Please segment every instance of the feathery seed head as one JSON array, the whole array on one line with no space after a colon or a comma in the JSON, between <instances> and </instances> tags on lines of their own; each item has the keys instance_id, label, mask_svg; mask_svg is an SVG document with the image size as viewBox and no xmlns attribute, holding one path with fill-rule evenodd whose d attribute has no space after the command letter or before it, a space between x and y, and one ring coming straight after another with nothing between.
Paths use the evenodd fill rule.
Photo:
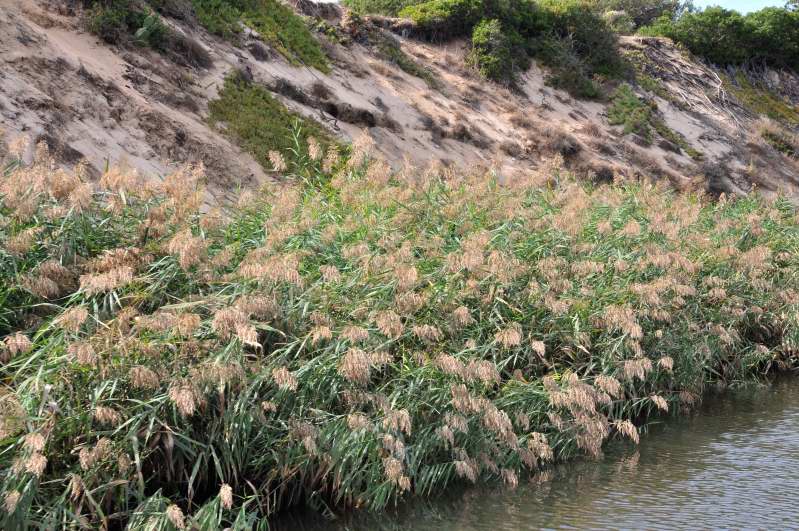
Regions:
<instances>
[{"instance_id":1,"label":"feathery seed head","mask_svg":"<svg viewBox=\"0 0 799 531\"><path fill-rule=\"evenodd\" d=\"M276 151L272 150L268 152L268 157L272 166L274 171L281 173L287 171L288 167L282 154Z\"/></svg>"},{"instance_id":2,"label":"feathery seed head","mask_svg":"<svg viewBox=\"0 0 799 531\"><path fill-rule=\"evenodd\" d=\"M669 408L668 403L662 396L658 395L651 395L650 398L657 408L667 413Z\"/></svg>"},{"instance_id":3,"label":"feathery seed head","mask_svg":"<svg viewBox=\"0 0 799 531\"><path fill-rule=\"evenodd\" d=\"M426 342L431 343L441 340L443 336L441 330L434 326L425 324L426 325L418 325L413 327L412 331L415 336L421 340Z\"/></svg>"},{"instance_id":4,"label":"feathery seed head","mask_svg":"<svg viewBox=\"0 0 799 531\"><path fill-rule=\"evenodd\" d=\"M14 513L18 504L19 500L21 496L20 492L16 490L13 490L6 493L4 497L4 506L6 513L10 515Z\"/></svg>"},{"instance_id":5,"label":"feathery seed head","mask_svg":"<svg viewBox=\"0 0 799 531\"><path fill-rule=\"evenodd\" d=\"M272 372L272 377L278 387L283 390L296 391L298 384L296 377L285 367L274 368Z\"/></svg>"},{"instance_id":6,"label":"feathery seed head","mask_svg":"<svg viewBox=\"0 0 799 531\"><path fill-rule=\"evenodd\" d=\"M179 413L184 417L189 417L194 414L199 401L196 391L191 383L178 381L171 385L168 392L169 397L177 408Z\"/></svg>"},{"instance_id":7,"label":"feathery seed head","mask_svg":"<svg viewBox=\"0 0 799 531\"><path fill-rule=\"evenodd\" d=\"M369 335L368 331L362 327L358 326L351 325L344 328L341 333L342 337L354 343L364 341L368 339Z\"/></svg>"},{"instance_id":8,"label":"feathery seed head","mask_svg":"<svg viewBox=\"0 0 799 531\"><path fill-rule=\"evenodd\" d=\"M614 425L618 432L632 440L635 444L639 444L639 434L637 429L631 421L626 420L615 421Z\"/></svg>"},{"instance_id":9,"label":"feathery seed head","mask_svg":"<svg viewBox=\"0 0 799 531\"><path fill-rule=\"evenodd\" d=\"M389 338L394 339L399 338L405 328L400 318L396 313L390 310L378 312L375 318L375 323L382 334Z\"/></svg>"},{"instance_id":10,"label":"feathery seed head","mask_svg":"<svg viewBox=\"0 0 799 531\"><path fill-rule=\"evenodd\" d=\"M87 309L81 306L71 308L63 313L54 320L54 324L66 331L74 333L79 332L82 325L88 319L89 313Z\"/></svg>"},{"instance_id":11,"label":"feathery seed head","mask_svg":"<svg viewBox=\"0 0 799 531\"><path fill-rule=\"evenodd\" d=\"M34 475L37 477L41 477L47 465L47 458L42 454L38 452L33 452L24 463L25 471Z\"/></svg>"},{"instance_id":12,"label":"feathery seed head","mask_svg":"<svg viewBox=\"0 0 799 531\"><path fill-rule=\"evenodd\" d=\"M232 488L226 483L221 485L219 493L219 497L222 507L226 509L230 509L233 505L233 493Z\"/></svg>"},{"instance_id":13,"label":"feathery seed head","mask_svg":"<svg viewBox=\"0 0 799 531\"><path fill-rule=\"evenodd\" d=\"M166 515L170 522L178 529L185 529L186 527L184 514L180 507L174 504L173 504L166 508Z\"/></svg>"},{"instance_id":14,"label":"feathery seed head","mask_svg":"<svg viewBox=\"0 0 799 531\"><path fill-rule=\"evenodd\" d=\"M308 153L311 160L315 161L319 161L323 155L323 151L321 146L316 138L310 135L307 140Z\"/></svg>"},{"instance_id":15,"label":"feathery seed head","mask_svg":"<svg viewBox=\"0 0 799 531\"><path fill-rule=\"evenodd\" d=\"M351 382L359 384L365 384L369 382L371 367L371 360L369 355L363 350L356 348L349 348L343 357L339 365L338 370L339 374Z\"/></svg>"},{"instance_id":16,"label":"feathery seed head","mask_svg":"<svg viewBox=\"0 0 799 531\"><path fill-rule=\"evenodd\" d=\"M45 437L41 433L37 432L31 432L25 436L24 441L24 446L28 451L33 453L38 452L42 452L45 446L46 442Z\"/></svg>"},{"instance_id":17,"label":"feathery seed head","mask_svg":"<svg viewBox=\"0 0 799 531\"><path fill-rule=\"evenodd\" d=\"M121 422L122 418L119 412L112 408L104 406L96 406L94 412L94 418L101 424L109 426L117 426Z\"/></svg>"},{"instance_id":18,"label":"feathery seed head","mask_svg":"<svg viewBox=\"0 0 799 531\"><path fill-rule=\"evenodd\" d=\"M15 334L7 336L4 340L5 347L12 356L29 352L33 347L33 345L26 335L19 332L16 332Z\"/></svg>"},{"instance_id":19,"label":"feathery seed head","mask_svg":"<svg viewBox=\"0 0 799 531\"><path fill-rule=\"evenodd\" d=\"M474 320L470 313L469 309L464 306L460 306L452 312L452 322L456 327L461 328L468 326L474 322Z\"/></svg>"},{"instance_id":20,"label":"feathery seed head","mask_svg":"<svg viewBox=\"0 0 799 531\"><path fill-rule=\"evenodd\" d=\"M499 331L495 335L495 340L505 348L512 348L520 345L522 340L522 331L521 326L517 323L512 323L511 325Z\"/></svg>"},{"instance_id":21,"label":"feathery seed head","mask_svg":"<svg viewBox=\"0 0 799 531\"><path fill-rule=\"evenodd\" d=\"M371 425L367 416L361 413L350 413L347 418L347 424L350 430L355 431L368 429Z\"/></svg>"}]
</instances>

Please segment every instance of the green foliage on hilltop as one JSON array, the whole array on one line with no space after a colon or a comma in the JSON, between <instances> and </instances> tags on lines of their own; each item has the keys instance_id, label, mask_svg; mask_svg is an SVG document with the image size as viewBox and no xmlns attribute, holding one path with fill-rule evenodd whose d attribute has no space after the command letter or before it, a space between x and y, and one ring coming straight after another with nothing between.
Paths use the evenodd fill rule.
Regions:
<instances>
[{"instance_id":1,"label":"green foliage on hilltop","mask_svg":"<svg viewBox=\"0 0 799 531\"><path fill-rule=\"evenodd\" d=\"M167 0L84 0L88 7L87 21L88 29L110 44L140 43L164 51L173 48L183 49L187 46L171 42L184 37L167 28L161 20L159 13L188 19L193 18L210 32L228 39L236 40L242 31L242 23L258 32L262 39L271 45L291 63L316 68L321 71L329 71L329 64L321 46L303 19L288 6L276 0L187 0L179 6Z\"/></svg>"},{"instance_id":2,"label":"green foliage on hilltop","mask_svg":"<svg viewBox=\"0 0 799 531\"><path fill-rule=\"evenodd\" d=\"M192 0L199 22L211 32L233 40L242 31L241 22L259 33L261 37L292 63L314 67L321 71L328 71L329 67L327 59L318 41L301 17L294 12L292 8L276 0Z\"/></svg>"},{"instance_id":3,"label":"green foliage on hilltop","mask_svg":"<svg viewBox=\"0 0 799 531\"><path fill-rule=\"evenodd\" d=\"M499 20L495 19L487 20L483 19L474 29L472 36L472 49L467 60L485 78L500 82L512 79L517 70L523 70L529 67L530 60L524 51L522 39L512 28L505 29Z\"/></svg>"},{"instance_id":4,"label":"green foliage on hilltop","mask_svg":"<svg viewBox=\"0 0 799 531\"><path fill-rule=\"evenodd\" d=\"M604 13L616 13L623 14L629 21L629 29L633 30L650 24L662 17L666 17L673 18L685 10L685 3L681 0L599 0L598 5L600 10Z\"/></svg>"},{"instance_id":5,"label":"green foliage on hilltop","mask_svg":"<svg viewBox=\"0 0 799 531\"><path fill-rule=\"evenodd\" d=\"M397 16L400 11L406 7L426 2L426 0L343 0L342 4L357 13L362 14L375 14L391 16Z\"/></svg>"},{"instance_id":6,"label":"green foliage on hilltop","mask_svg":"<svg viewBox=\"0 0 799 531\"><path fill-rule=\"evenodd\" d=\"M783 8L770 7L744 15L736 11L718 7L710 7L701 11L686 13L676 18L664 17L641 31L645 34L666 36L684 45L693 53L719 65L738 65L750 62L764 62L772 66L799 69L799 12Z\"/></svg>"},{"instance_id":7,"label":"green foliage on hilltop","mask_svg":"<svg viewBox=\"0 0 799 531\"><path fill-rule=\"evenodd\" d=\"M552 83L580 96L595 97L599 92L594 83L596 77L613 77L622 75L625 69L617 51L616 36L600 15L594 3L586 0L543 1L521 0L432 0L407 6L398 15L413 20L418 34L432 40L437 40L471 36L473 47L470 62L485 76L498 81L512 83L517 72L528 67L530 58L538 57L553 69Z\"/></svg>"}]
</instances>

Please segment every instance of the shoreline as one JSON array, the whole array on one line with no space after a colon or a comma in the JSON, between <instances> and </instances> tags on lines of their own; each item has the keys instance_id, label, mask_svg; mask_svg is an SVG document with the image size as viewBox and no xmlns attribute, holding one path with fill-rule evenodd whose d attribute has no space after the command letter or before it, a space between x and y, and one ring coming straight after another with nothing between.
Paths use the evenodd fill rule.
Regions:
<instances>
[{"instance_id":1,"label":"shoreline","mask_svg":"<svg viewBox=\"0 0 799 531\"><path fill-rule=\"evenodd\" d=\"M692 502L701 503L701 510L709 510L712 505L724 500L707 501L685 491L687 481L691 487L700 484L707 490L729 485L713 473L713 479L708 478L711 469L735 467L733 453L739 444L744 452L769 433L784 433L786 418L795 418L796 412L790 397L796 396L798 382L793 375L775 378L764 384L744 384L738 389L709 392L699 407L684 415L668 415L645 425L640 446L623 440L611 441L599 459L579 457L554 465L544 474L521 480L518 488L513 490L496 483L472 485L454 485L432 498L410 498L380 514L349 512L328 519L309 509L296 509L271 521L273 531L369 530L470 531L493 525L503 529L574 528L608 529L617 528L647 528L675 526L702 528L703 524L691 519L700 516ZM763 453L753 449L758 460L790 454L790 444L779 443ZM762 463L754 461L740 464L736 477L755 472ZM716 521L716 525L744 528L744 521L733 519ZM762 495L765 487L754 480L750 493ZM763 514L743 518L747 522L763 522ZM779 481L787 481L791 475L787 472ZM734 506L729 504L719 510L729 510ZM661 519L670 514L672 519L665 522ZM719 456L720 448L726 447L725 454Z\"/></svg>"}]
</instances>

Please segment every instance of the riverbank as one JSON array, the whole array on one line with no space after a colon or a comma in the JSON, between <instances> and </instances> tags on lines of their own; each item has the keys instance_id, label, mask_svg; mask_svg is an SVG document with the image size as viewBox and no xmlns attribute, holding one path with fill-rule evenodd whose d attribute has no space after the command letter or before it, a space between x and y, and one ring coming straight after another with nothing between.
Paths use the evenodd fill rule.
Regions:
<instances>
[{"instance_id":1,"label":"riverbank","mask_svg":"<svg viewBox=\"0 0 799 531\"><path fill-rule=\"evenodd\" d=\"M597 455L608 437L640 438L635 423L655 412L670 412L694 405L708 384L725 385L796 366L799 242L797 208L787 200L766 201L758 196L721 201L637 182L595 186L575 182L555 161L546 171L501 186L494 175L454 175L440 167L394 175L383 161L370 161L361 142L346 161L312 143L298 146L290 159L270 153L271 160L293 183L244 194L235 208L204 211L200 169L178 172L154 188L134 174L111 169L96 188L75 175L53 170L44 150L33 168L9 168L2 182L0 334L3 338L1 468L5 527L83 525L167 528L249 528L287 506L303 502L321 511L348 507L379 511L406 496L428 496L456 482L504 481L510 487L554 461L582 454Z\"/></svg>"},{"instance_id":2,"label":"riverbank","mask_svg":"<svg viewBox=\"0 0 799 531\"><path fill-rule=\"evenodd\" d=\"M687 415L664 415L650 420L639 445L623 441L612 441L605 447L601 460L577 458L557 465L510 490L495 484L450 489L431 500L412 500L382 514L363 513L345 514L336 520L295 512L275 521L273 531L403 531L475 531L489 529L516 531L546 529L787 529L794 526L799 514L791 499L799 483L795 470L799 464L795 450L799 431L799 381L791 377L764 384L753 384L718 393L706 393L702 405Z\"/></svg>"}]
</instances>

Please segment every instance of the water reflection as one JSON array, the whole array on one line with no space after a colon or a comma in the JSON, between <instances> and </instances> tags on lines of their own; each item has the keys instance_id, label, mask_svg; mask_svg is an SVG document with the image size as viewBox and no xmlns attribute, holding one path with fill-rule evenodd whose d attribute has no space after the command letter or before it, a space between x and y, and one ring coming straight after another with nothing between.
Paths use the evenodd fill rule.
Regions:
<instances>
[{"instance_id":1,"label":"water reflection","mask_svg":"<svg viewBox=\"0 0 799 531\"><path fill-rule=\"evenodd\" d=\"M602 460L573 462L557 467L545 477L535 478L511 492L497 487L464 489L432 502L414 500L391 515L357 515L333 522L312 518L290 518L276 523L279 530L313 531L331 529L359 531L376 530L452 531L558 529L799 529L799 504L795 504L799 481L799 381L781 381L769 387L751 388L708 401L692 416L671 419L653 426L638 447L620 444L610 447Z\"/></svg>"}]
</instances>

